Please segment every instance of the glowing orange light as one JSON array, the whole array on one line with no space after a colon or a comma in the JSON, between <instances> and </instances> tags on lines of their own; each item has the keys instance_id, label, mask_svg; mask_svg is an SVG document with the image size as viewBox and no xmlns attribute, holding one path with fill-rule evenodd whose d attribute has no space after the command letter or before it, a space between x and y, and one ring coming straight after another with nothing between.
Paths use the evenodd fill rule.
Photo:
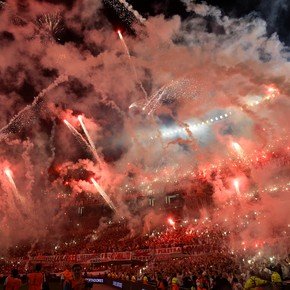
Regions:
<instances>
[{"instance_id":1,"label":"glowing orange light","mask_svg":"<svg viewBox=\"0 0 290 290\"><path fill-rule=\"evenodd\" d=\"M168 223L172 226L176 225L175 224L174 220L172 218L168 218Z\"/></svg>"}]
</instances>

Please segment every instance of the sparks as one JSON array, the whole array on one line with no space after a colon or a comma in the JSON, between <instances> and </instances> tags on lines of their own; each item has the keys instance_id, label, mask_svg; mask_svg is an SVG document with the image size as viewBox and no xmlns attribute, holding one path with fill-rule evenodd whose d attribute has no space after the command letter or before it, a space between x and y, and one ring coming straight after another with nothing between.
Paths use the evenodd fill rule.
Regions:
<instances>
[{"instance_id":1,"label":"sparks","mask_svg":"<svg viewBox=\"0 0 290 290\"><path fill-rule=\"evenodd\" d=\"M71 122L68 122L65 118L63 121L68 128L76 138L86 145L86 146L92 153L95 157L96 157L92 147L90 145L84 138L75 128L74 126L69 123Z\"/></svg>"},{"instance_id":2,"label":"sparks","mask_svg":"<svg viewBox=\"0 0 290 290\"><path fill-rule=\"evenodd\" d=\"M237 194L240 194L240 184L238 179L235 179L233 182L234 187Z\"/></svg>"},{"instance_id":3,"label":"sparks","mask_svg":"<svg viewBox=\"0 0 290 290\"><path fill-rule=\"evenodd\" d=\"M134 75L134 76L136 83L138 83L139 86L144 95L144 97L147 101L148 100L148 96L146 91L143 86L142 82L139 80L135 66L131 58L131 56L127 45L124 39L120 30L117 31L117 32L120 39L123 47L128 58L131 69Z\"/></svg>"},{"instance_id":4,"label":"sparks","mask_svg":"<svg viewBox=\"0 0 290 290\"><path fill-rule=\"evenodd\" d=\"M20 195L14 180L13 177L12 172L9 168L5 168L7 169L4 169L4 172L7 177L8 180L12 187L12 189L17 198L18 198L22 201L23 201L23 197Z\"/></svg>"},{"instance_id":5,"label":"sparks","mask_svg":"<svg viewBox=\"0 0 290 290\"><path fill-rule=\"evenodd\" d=\"M48 14L44 14L37 20L37 24L40 29L42 29L47 32L53 37L56 37L58 40L58 37L64 29L63 25L63 21L62 17L60 13L46 13Z\"/></svg>"},{"instance_id":6,"label":"sparks","mask_svg":"<svg viewBox=\"0 0 290 290\"><path fill-rule=\"evenodd\" d=\"M91 148L92 153L93 151L94 156L99 163L100 164L102 164L101 158L99 156L96 149L94 144L84 123L81 115L79 115L78 118L78 120L86 136L88 141Z\"/></svg>"},{"instance_id":7,"label":"sparks","mask_svg":"<svg viewBox=\"0 0 290 290\"><path fill-rule=\"evenodd\" d=\"M231 143L232 147L237 154L241 157L243 157L244 153L242 147L238 144L240 143L234 142Z\"/></svg>"},{"instance_id":8,"label":"sparks","mask_svg":"<svg viewBox=\"0 0 290 290\"><path fill-rule=\"evenodd\" d=\"M121 31L119 29L117 32L119 37L121 41L123 41L123 37Z\"/></svg>"},{"instance_id":9,"label":"sparks","mask_svg":"<svg viewBox=\"0 0 290 290\"><path fill-rule=\"evenodd\" d=\"M168 223L172 226L174 227L175 226L175 222L172 218L168 218Z\"/></svg>"},{"instance_id":10,"label":"sparks","mask_svg":"<svg viewBox=\"0 0 290 290\"><path fill-rule=\"evenodd\" d=\"M91 178L91 182L92 182L94 186L106 202L110 207L110 208L116 212L117 209L116 208L109 196L107 194L94 178Z\"/></svg>"}]
</instances>

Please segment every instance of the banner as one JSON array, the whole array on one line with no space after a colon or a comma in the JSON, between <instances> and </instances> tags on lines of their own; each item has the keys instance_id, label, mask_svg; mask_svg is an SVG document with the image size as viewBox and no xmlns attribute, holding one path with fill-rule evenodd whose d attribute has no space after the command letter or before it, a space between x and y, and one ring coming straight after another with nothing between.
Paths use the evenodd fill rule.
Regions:
<instances>
[{"instance_id":1,"label":"banner","mask_svg":"<svg viewBox=\"0 0 290 290\"><path fill-rule=\"evenodd\" d=\"M90 262L93 259L97 257L97 254L80 254L76 255L76 261L80 263Z\"/></svg>"},{"instance_id":2,"label":"banner","mask_svg":"<svg viewBox=\"0 0 290 290\"><path fill-rule=\"evenodd\" d=\"M130 252L114 252L110 253L101 253L100 256L100 260L101 262L118 261L124 261L131 260L132 253Z\"/></svg>"},{"instance_id":3,"label":"banner","mask_svg":"<svg viewBox=\"0 0 290 290\"><path fill-rule=\"evenodd\" d=\"M139 250L136 250L132 252L132 260L138 260L145 261L151 259L154 254L154 250L148 249L143 249Z\"/></svg>"},{"instance_id":4,"label":"banner","mask_svg":"<svg viewBox=\"0 0 290 290\"><path fill-rule=\"evenodd\" d=\"M182 248L180 247L172 247L170 248L163 248L155 249L155 255L173 254L177 254L182 253Z\"/></svg>"},{"instance_id":5,"label":"banner","mask_svg":"<svg viewBox=\"0 0 290 290\"><path fill-rule=\"evenodd\" d=\"M30 261L32 262L53 263L51 264L60 263L94 263L106 262L117 261L126 261L135 260L146 261L150 260L153 256L167 256L173 254L182 254L182 247L172 247L170 248L146 249L142 249L131 252L125 251L127 252L116 252L104 253L88 254L66 255L54 255L48 256L40 255L32 258Z\"/></svg>"}]
</instances>

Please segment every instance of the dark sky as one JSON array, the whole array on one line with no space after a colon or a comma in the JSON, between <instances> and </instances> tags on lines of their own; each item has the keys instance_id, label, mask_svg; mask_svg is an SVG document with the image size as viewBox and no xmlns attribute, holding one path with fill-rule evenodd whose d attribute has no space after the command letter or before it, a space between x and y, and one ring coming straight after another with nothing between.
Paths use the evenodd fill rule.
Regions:
<instances>
[{"instance_id":1,"label":"dark sky","mask_svg":"<svg viewBox=\"0 0 290 290\"><path fill-rule=\"evenodd\" d=\"M290 36L289 32L290 24L290 0L204 0L196 0L197 3L205 2L220 8L224 14L234 17L241 17L253 12L267 21L268 27L268 33L271 34L277 32L281 40L288 45L290 45ZM127 0L139 13L145 17L152 15L163 14L167 17L177 14L181 15L183 19L191 16L186 12L185 5L179 0ZM101 0L104 2L105 6L104 12L114 26L119 26L123 24L118 17L117 13L114 13L112 6L121 4L116 0ZM68 8L72 7L76 0L36 0L40 2L47 2L55 4L65 4ZM29 0L15 0L23 4ZM123 26L127 26L126 22Z\"/></svg>"},{"instance_id":2,"label":"dark sky","mask_svg":"<svg viewBox=\"0 0 290 290\"><path fill-rule=\"evenodd\" d=\"M290 0L210 0L204 1L196 0L197 3L205 2L218 7L227 15L235 17L241 17L251 13L255 13L267 21L269 34L276 32L278 33L281 40L289 45L290 41L289 29L290 29ZM154 15L162 13L169 17L175 14L179 14L185 18L189 16L186 12L184 4L178 0L128 0L128 2L132 4L134 8L138 10L143 16Z\"/></svg>"}]
</instances>

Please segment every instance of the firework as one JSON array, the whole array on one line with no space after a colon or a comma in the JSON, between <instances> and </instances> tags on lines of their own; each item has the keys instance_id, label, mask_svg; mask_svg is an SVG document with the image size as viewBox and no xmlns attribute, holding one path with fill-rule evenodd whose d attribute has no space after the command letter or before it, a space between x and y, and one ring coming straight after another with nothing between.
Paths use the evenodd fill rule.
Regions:
<instances>
[{"instance_id":1,"label":"firework","mask_svg":"<svg viewBox=\"0 0 290 290\"><path fill-rule=\"evenodd\" d=\"M102 161L98 154L94 144L84 123L81 115L79 115L78 118L78 120L84 132L91 147L91 149L97 161L98 161L101 165Z\"/></svg>"},{"instance_id":2,"label":"firework","mask_svg":"<svg viewBox=\"0 0 290 290\"><path fill-rule=\"evenodd\" d=\"M117 210L115 206L110 198L103 189L94 178L91 178L91 182L92 182L94 186L106 202L110 207L112 210L116 212L116 210Z\"/></svg>"},{"instance_id":3,"label":"firework","mask_svg":"<svg viewBox=\"0 0 290 290\"><path fill-rule=\"evenodd\" d=\"M90 150L91 152L92 148L91 147L80 133L75 129L73 125L71 125L68 121L64 119L63 121L65 124L69 129L75 137L76 137L84 143Z\"/></svg>"},{"instance_id":4,"label":"firework","mask_svg":"<svg viewBox=\"0 0 290 290\"><path fill-rule=\"evenodd\" d=\"M241 157L245 156L244 155L244 152L242 148L239 144L240 143L234 142L231 143L232 147L237 154Z\"/></svg>"},{"instance_id":5,"label":"firework","mask_svg":"<svg viewBox=\"0 0 290 290\"><path fill-rule=\"evenodd\" d=\"M174 227L175 226L175 222L172 218L168 218L168 220L167 220L170 225Z\"/></svg>"},{"instance_id":6,"label":"firework","mask_svg":"<svg viewBox=\"0 0 290 290\"><path fill-rule=\"evenodd\" d=\"M105 0L105 2L111 6L117 13L120 18L124 21L125 21L129 24L131 24L133 22L134 18L138 20L140 23L144 23L146 20L143 16L139 14L139 12L132 7L129 3L124 0Z\"/></svg>"},{"instance_id":7,"label":"firework","mask_svg":"<svg viewBox=\"0 0 290 290\"><path fill-rule=\"evenodd\" d=\"M13 188L13 190L17 192L18 194L18 191L16 185L12 176L12 173L10 169L6 168L4 171L4 172Z\"/></svg>"},{"instance_id":8,"label":"firework","mask_svg":"<svg viewBox=\"0 0 290 290\"><path fill-rule=\"evenodd\" d=\"M162 101L163 96L165 93L164 88L165 86L163 87L155 93L152 97L145 105L142 109L142 110L146 112L147 108L148 110L147 115L149 115L153 112L154 112L157 107L157 106L161 99Z\"/></svg>"},{"instance_id":9,"label":"firework","mask_svg":"<svg viewBox=\"0 0 290 290\"><path fill-rule=\"evenodd\" d=\"M39 93L35 98L32 103L32 104L27 106L16 114L9 122L9 123L0 130L0 140L4 139L10 134L12 130L11 127L16 127L19 132L21 128L25 125L31 121L27 121L29 113L36 107L41 103L41 99L50 91L55 88L62 83L67 81L68 77L65 75L60 75L60 76L46 88ZM31 114L30 117L32 117Z\"/></svg>"},{"instance_id":10,"label":"firework","mask_svg":"<svg viewBox=\"0 0 290 290\"><path fill-rule=\"evenodd\" d=\"M119 0L120 3L129 11L133 14L136 18L137 19L142 23L146 21L146 19L141 16L143 15L140 15L138 11L134 9L133 8L129 3L124 0Z\"/></svg>"},{"instance_id":11,"label":"firework","mask_svg":"<svg viewBox=\"0 0 290 290\"><path fill-rule=\"evenodd\" d=\"M235 179L233 182L233 183L236 193L240 195L241 191L240 193L240 183L238 179Z\"/></svg>"},{"instance_id":12,"label":"firework","mask_svg":"<svg viewBox=\"0 0 290 290\"><path fill-rule=\"evenodd\" d=\"M267 87L267 89L265 99L268 100L272 98L274 98L280 95L280 93L279 89L274 86L275 85L271 85Z\"/></svg>"},{"instance_id":13,"label":"firework","mask_svg":"<svg viewBox=\"0 0 290 290\"><path fill-rule=\"evenodd\" d=\"M9 168L5 168L7 169L4 169L4 172L10 184L11 184L14 195L18 198L23 202L23 197L20 195L14 180L13 177L12 172Z\"/></svg>"},{"instance_id":14,"label":"firework","mask_svg":"<svg viewBox=\"0 0 290 290\"><path fill-rule=\"evenodd\" d=\"M183 98L191 98L193 93L192 90L191 86L192 82L190 80L186 79L179 79L177 80L173 80L163 86L152 95L152 96L143 107L142 110L148 115L152 114L158 107L162 102L162 101L171 102L175 101L176 99ZM198 92L197 87L199 86L195 85L194 88L194 94L195 96Z\"/></svg>"},{"instance_id":15,"label":"firework","mask_svg":"<svg viewBox=\"0 0 290 290\"><path fill-rule=\"evenodd\" d=\"M117 31L117 32L122 44L125 51L128 57L129 63L134 75L135 79L143 93L146 100L148 99L148 97L147 93L142 84L139 80L138 77L136 69L134 64L131 58L131 56L128 48L120 30Z\"/></svg>"},{"instance_id":16,"label":"firework","mask_svg":"<svg viewBox=\"0 0 290 290\"><path fill-rule=\"evenodd\" d=\"M58 38L58 37L64 29L63 26L63 21L62 17L60 13L46 13L48 14L44 14L37 19L37 25L38 25L40 29L42 29L47 32L52 36Z\"/></svg>"}]
</instances>

